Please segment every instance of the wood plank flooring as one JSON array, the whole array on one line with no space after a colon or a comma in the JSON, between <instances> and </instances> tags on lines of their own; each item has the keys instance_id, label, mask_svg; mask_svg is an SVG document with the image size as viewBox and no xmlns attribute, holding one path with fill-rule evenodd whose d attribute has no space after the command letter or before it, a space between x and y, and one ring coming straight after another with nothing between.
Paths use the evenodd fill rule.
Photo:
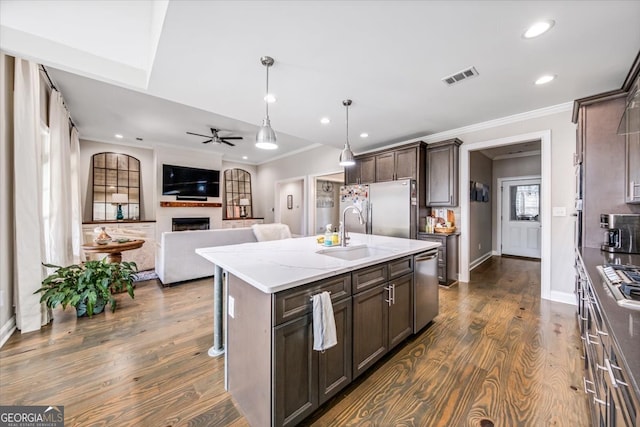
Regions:
<instances>
[{"instance_id":1,"label":"wood plank flooring","mask_svg":"<svg viewBox=\"0 0 640 427\"><path fill-rule=\"evenodd\" d=\"M589 426L587 398L582 389L581 345L573 307L539 299L540 264L534 261L495 257L471 272L471 283L440 289L440 314L433 325L412 338L314 414L303 424L314 426ZM38 332L13 335L0 351L0 405L65 405L65 426L248 426L224 388L224 358L210 358L206 353L212 342L212 280L208 279L163 289L154 281L138 283L135 301L118 294L118 311L77 320L72 308L54 311L54 322Z\"/></svg>"}]
</instances>

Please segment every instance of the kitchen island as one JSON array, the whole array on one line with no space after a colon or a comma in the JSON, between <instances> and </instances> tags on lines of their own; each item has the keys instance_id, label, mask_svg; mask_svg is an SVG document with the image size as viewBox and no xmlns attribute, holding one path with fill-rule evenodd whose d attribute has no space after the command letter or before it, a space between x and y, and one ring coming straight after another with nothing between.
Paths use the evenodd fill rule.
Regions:
<instances>
[{"instance_id":1,"label":"kitchen island","mask_svg":"<svg viewBox=\"0 0 640 427\"><path fill-rule=\"evenodd\" d=\"M406 338L413 333L414 255L439 247L439 243L352 233L349 247L325 248L317 243L315 237L311 237L199 249L195 251L226 272L226 322L225 345L226 386L251 425L276 426L297 424ZM311 296L324 291L330 292L339 344L323 352L313 351Z\"/></svg>"}]
</instances>

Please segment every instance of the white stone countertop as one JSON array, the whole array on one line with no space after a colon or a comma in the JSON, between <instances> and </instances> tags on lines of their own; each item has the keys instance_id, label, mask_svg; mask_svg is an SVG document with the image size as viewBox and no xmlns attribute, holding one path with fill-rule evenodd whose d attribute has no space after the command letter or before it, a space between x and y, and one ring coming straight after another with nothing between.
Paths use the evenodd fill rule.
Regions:
<instances>
[{"instance_id":1,"label":"white stone countertop","mask_svg":"<svg viewBox=\"0 0 640 427\"><path fill-rule=\"evenodd\" d=\"M375 253L370 256L353 260L345 260L319 253L320 250L341 250L340 246L326 247L317 243L316 236L262 242L202 248L198 248L195 252L206 259L265 293L274 293L361 268L439 247L440 243L383 236L349 233L351 239L348 247L356 248L365 245L373 248Z\"/></svg>"}]
</instances>

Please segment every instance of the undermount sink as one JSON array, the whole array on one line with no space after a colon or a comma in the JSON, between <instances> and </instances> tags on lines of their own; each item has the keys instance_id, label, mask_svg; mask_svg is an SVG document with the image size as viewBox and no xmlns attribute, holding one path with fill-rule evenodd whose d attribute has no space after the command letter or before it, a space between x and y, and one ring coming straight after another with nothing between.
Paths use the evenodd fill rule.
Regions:
<instances>
[{"instance_id":1,"label":"undermount sink","mask_svg":"<svg viewBox=\"0 0 640 427\"><path fill-rule=\"evenodd\" d=\"M356 245L343 247L334 247L318 250L316 253L344 260L351 261L363 258L384 255L394 252L391 249L371 246L364 244L360 245Z\"/></svg>"}]
</instances>

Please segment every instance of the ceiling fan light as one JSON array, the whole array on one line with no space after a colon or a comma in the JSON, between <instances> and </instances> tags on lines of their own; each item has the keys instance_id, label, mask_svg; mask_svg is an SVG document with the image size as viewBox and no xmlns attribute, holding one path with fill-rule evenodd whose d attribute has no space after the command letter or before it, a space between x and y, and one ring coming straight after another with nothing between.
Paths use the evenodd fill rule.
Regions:
<instances>
[{"instance_id":1,"label":"ceiling fan light","mask_svg":"<svg viewBox=\"0 0 640 427\"><path fill-rule=\"evenodd\" d=\"M261 127L260 127L256 136L256 141L255 145L257 148L270 150L278 148L276 135L274 131L271 127L269 118L265 118Z\"/></svg>"},{"instance_id":2,"label":"ceiling fan light","mask_svg":"<svg viewBox=\"0 0 640 427\"><path fill-rule=\"evenodd\" d=\"M355 165L355 161L353 152L351 150L349 145L345 143L345 146L340 155L340 159L339 164L341 166L351 166Z\"/></svg>"}]
</instances>

